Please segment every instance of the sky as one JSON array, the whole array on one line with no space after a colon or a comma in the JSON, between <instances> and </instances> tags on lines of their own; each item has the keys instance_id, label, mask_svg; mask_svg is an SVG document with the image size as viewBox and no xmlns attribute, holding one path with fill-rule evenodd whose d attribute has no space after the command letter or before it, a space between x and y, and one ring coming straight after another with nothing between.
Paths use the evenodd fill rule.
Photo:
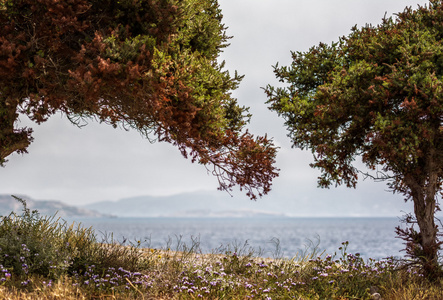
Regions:
<instances>
[{"instance_id":1,"label":"sky","mask_svg":"<svg viewBox=\"0 0 443 300\"><path fill-rule=\"evenodd\" d=\"M411 207L404 204L401 196L386 192L385 183L374 183L369 180L361 181L355 190L342 187L323 190L317 188L318 171L308 167L313 158L310 152L292 148L281 118L267 108L265 95L262 88L268 84L279 85L273 74L273 64L288 65L291 61L290 51L305 51L321 42L330 43L349 33L352 25L379 24L384 14L388 16L401 11L407 6L425 5L428 1L394 0L219 0L228 34L233 37L219 59L226 61L226 68L233 73L235 69L246 77L233 93L241 105L249 106L253 115L249 128L252 133L259 135L268 134L280 148L277 158L277 167L281 169L279 177L274 180L273 189L267 197L257 200L305 214L310 214L320 205L325 209L347 206L353 215L363 215L369 211L377 213L386 202L394 206L389 212L382 213L397 215ZM13 154L4 168L0 168L0 194L16 194L27 195L34 199L59 200L68 204L81 205L104 200L112 200L143 195L168 195L198 191L215 191L218 186L217 179L207 173L205 167L184 159L176 148L166 143L150 143L135 131L128 131L91 121L88 125L80 129L74 126L61 115L56 115L41 125L32 124L25 116L20 116L20 125L34 128L34 141L28 149L29 154L21 155ZM249 201L243 194L236 192L232 198L226 193L227 201Z\"/></svg>"}]
</instances>

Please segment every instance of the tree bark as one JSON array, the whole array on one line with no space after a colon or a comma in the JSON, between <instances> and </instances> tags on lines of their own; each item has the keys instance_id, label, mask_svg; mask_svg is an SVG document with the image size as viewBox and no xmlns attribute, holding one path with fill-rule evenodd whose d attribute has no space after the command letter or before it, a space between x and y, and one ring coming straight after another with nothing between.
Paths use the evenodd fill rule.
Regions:
<instances>
[{"instance_id":1,"label":"tree bark","mask_svg":"<svg viewBox=\"0 0 443 300\"><path fill-rule=\"evenodd\" d=\"M414 211L419 229L419 235L418 246L420 247L415 249L414 254L421 262L426 276L431 277L437 277L442 274L438 262L438 252L441 244L438 239L438 228L435 223L435 215L437 202L436 198L438 190L438 180L439 164L435 149L430 149L425 169L427 179L417 179L412 176L405 176L405 182L410 189L412 198L414 203Z\"/></svg>"},{"instance_id":2,"label":"tree bark","mask_svg":"<svg viewBox=\"0 0 443 300\"><path fill-rule=\"evenodd\" d=\"M420 239L419 242L421 249L418 254L419 258L422 262L424 271L427 276L432 276L438 272L438 251L439 247L437 237L437 233L438 231L434 221L435 203L435 199L430 199L427 197L421 197L418 199L414 198L414 210L419 228Z\"/></svg>"}]
</instances>

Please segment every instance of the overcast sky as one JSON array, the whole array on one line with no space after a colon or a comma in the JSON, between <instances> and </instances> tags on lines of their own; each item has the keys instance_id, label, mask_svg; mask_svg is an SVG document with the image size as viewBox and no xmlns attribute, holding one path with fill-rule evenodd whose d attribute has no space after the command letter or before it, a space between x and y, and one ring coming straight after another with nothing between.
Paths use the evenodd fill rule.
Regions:
<instances>
[{"instance_id":1,"label":"overcast sky","mask_svg":"<svg viewBox=\"0 0 443 300\"><path fill-rule=\"evenodd\" d=\"M288 65L291 61L290 51L304 51L320 42L329 43L350 32L352 25L378 24L386 12L388 16L403 10L405 6L415 7L428 1L393 0L219 0L231 40L231 44L222 55L228 69L246 75L239 89L233 93L242 105L250 106L253 117L249 128L253 133L273 137L276 144L281 147L277 159L277 164L281 171L269 196L260 200L284 207L291 203L291 209L301 209L304 203L320 203L334 206L340 203L365 202L372 200L398 202L398 211L404 209L401 197L386 193L384 183L362 182L356 190L342 188L318 191L316 180L319 173L308 166L312 159L310 153L291 148L282 120L268 110L265 104L266 98L261 88L269 84L278 84L274 78L272 64ZM21 116L21 125L33 127L35 140L29 148L29 154L10 156L5 168L0 168L0 193L24 194L36 199L52 199L71 204L84 204L104 200L115 200L127 197L143 195L165 195L204 190L215 191L218 185L215 177L208 175L204 167L184 159L172 145L163 143L151 144L134 131L129 132L93 122L81 129L76 128L59 114L40 126L30 123L26 117ZM243 196L235 196L236 201L249 201Z\"/></svg>"}]
</instances>

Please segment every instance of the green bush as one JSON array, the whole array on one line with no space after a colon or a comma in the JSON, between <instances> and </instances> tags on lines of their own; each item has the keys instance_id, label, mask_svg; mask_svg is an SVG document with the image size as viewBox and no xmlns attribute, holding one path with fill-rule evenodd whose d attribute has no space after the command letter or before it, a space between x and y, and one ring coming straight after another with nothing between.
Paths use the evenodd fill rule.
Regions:
<instances>
[{"instance_id":1,"label":"green bush","mask_svg":"<svg viewBox=\"0 0 443 300\"><path fill-rule=\"evenodd\" d=\"M52 217L43 217L39 215L37 211L31 211L27 208L25 200L12 196L18 201L22 203L24 212L20 215L12 212L7 216L2 217L0 224L0 263L4 269L8 270L13 274L18 275L22 277L28 274L36 274L51 277L56 277L65 272L72 259L69 245L62 243L65 224L59 222Z\"/></svg>"},{"instance_id":2,"label":"green bush","mask_svg":"<svg viewBox=\"0 0 443 300\"><path fill-rule=\"evenodd\" d=\"M82 228L80 224L76 226L67 224L67 222L54 216L42 216L35 210L31 211L27 206L26 201L17 197L12 196L24 206L22 214L11 213L7 216L1 217L0 226L0 266L3 271L3 278L8 274L17 275L22 281L30 275L40 275L54 280L64 274L81 274L93 264L99 273L111 267L134 271L139 261L139 255L136 247L125 247L112 241L108 243L98 242L92 228Z\"/></svg>"}]
</instances>

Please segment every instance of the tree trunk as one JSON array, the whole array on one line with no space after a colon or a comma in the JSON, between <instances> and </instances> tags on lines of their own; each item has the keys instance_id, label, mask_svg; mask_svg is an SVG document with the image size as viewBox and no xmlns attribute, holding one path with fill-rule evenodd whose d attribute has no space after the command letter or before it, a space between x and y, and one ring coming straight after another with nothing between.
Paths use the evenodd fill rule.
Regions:
<instances>
[{"instance_id":1,"label":"tree trunk","mask_svg":"<svg viewBox=\"0 0 443 300\"><path fill-rule=\"evenodd\" d=\"M24 128L20 129L14 129L14 124L18 117L17 106L12 103L8 102L8 100L0 97L0 165L5 162L6 157L15 152L24 153L31 142L31 137L30 137L32 130Z\"/></svg>"},{"instance_id":2,"label":"tree trunk","mask_svg":"<svg viewBox=\"0 0 443 300\"><path fill-rule=\"evenodd\" d=\"M419 228L419 245L421 249L414 254L418 257L422 263L424 272L428 277L436 275L439 269L438 264L438 254L439 246L437 238L438 229L435 224L434 218L435 208L435 198L421 197L419 198L414 198L414 210Z\"/></svg>"},{"instance_id":3,"label":"tree trunk","mask_svg":"<svg viewBox=\"0 0 443 300\"><path fill-rule=\"evenodd\" d=\"M425 179L418 180L412 176L406 176L405 181L410 189L412 198L414 203L414 211L419 229L419 236L416 247L413 252L415 257L421 262L425 275L429 278L438 278L441 274L441 270L438 264L438 253L441 244L438 239L438 228L435 223L435 215L437 202L436 200L438 189L438 183L439 161L437 157L435 149L430 149L425 168Z\"/></svg>"}]
</instances>

